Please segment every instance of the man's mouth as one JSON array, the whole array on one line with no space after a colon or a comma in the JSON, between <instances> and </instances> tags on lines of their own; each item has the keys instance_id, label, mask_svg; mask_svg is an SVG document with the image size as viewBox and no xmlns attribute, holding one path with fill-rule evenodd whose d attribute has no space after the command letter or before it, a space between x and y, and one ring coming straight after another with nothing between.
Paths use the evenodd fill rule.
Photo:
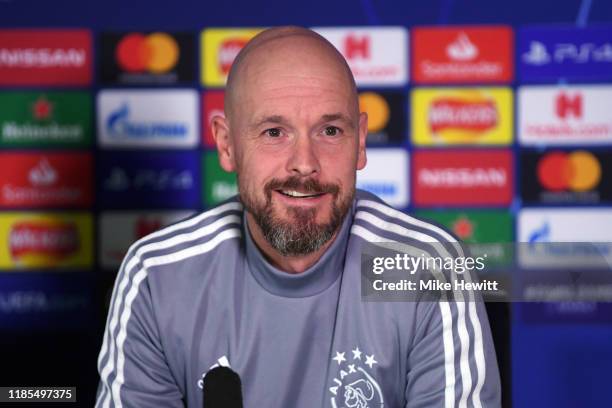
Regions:
<instances>
[{"instance_id":1,"label":"man's mouth","mask_svg":"<svg viewBox=\"0 0 612 408\"><path fill-rule=\"evenodd\" d=\"M275 190L278 192L286 196L294 198L312 198L321 196L326 193L322 192L311 192L307 193L301 192L294 190Z\"/></svg>"}]
</instances>

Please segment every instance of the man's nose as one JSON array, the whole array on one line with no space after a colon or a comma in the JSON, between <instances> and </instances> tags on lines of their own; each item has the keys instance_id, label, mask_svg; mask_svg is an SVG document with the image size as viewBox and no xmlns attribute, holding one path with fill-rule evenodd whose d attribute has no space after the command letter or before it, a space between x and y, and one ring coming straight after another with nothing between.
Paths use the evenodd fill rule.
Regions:
<instances>
[{"instance_id":1,"label":"man's nose","mask_svg":"<svg viewBox=\"0 0 612 408\"><path fill-rule=\"evenodd\" d=\"M288 168L286 169L293 175L297 175L302 177L307 176L311 176L320 171L320 164L315 145L313 140L310 137L303 135L297 137L291 152L291 155L287 164Z\"/></svg>"}]
</instances>

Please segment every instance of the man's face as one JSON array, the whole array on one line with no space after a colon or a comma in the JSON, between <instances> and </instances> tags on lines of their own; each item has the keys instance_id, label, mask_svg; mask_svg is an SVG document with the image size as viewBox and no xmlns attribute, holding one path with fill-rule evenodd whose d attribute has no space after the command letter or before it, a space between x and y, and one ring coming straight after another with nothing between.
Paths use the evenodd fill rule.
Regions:
<instances>
[{"instance_id":1,"label":"man's face","mask_svg":"<svg viewBox=\"0 0 612 408\"><path fill-rule=\"evenodd\" d=\"M238 174L239 191L241 199L270 244L283 255L301 255L310 253L318 249L331 239L339 227L354 198L356 170L365 167L365 141L367 122L365 114L359 115L354 94L344 72L333 64L321 64L319 58L296 60L297 55L289 49L282 59L274 60L274 54L264 58L253 57L243 72L249 78L242 81L229 124L235 169ZM283 55L282 50L276 49L275 55Z\"/></svg>"}]
</instances>

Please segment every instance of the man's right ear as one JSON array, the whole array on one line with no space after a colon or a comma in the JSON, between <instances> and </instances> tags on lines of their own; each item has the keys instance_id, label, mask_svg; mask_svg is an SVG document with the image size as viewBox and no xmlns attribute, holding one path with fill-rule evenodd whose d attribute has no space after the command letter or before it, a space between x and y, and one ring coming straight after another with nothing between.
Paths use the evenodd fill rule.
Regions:
<instances>
[{"instance_id":1,"label":"man's right ear","mask_svg":"<svg viewBox=\"0 0 612 408\"><path fill-rule=\"evenodd\" d=\"M228 172L233 172L236 170L235 157L232 140L231 140L228 120L224 116L218 115L212 118L211 124L212 132L216 145L220 164L223 169Z\"/></svg>"}]
</instances>

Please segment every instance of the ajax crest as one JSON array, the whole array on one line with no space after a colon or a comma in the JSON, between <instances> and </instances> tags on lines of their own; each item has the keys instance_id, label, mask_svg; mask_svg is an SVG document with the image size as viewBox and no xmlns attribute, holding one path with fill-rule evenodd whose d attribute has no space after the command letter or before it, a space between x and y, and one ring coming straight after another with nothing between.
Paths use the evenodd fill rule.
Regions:
<instances>
[{"instance_id":1,"label":"ajax crest","mask_svg":"<svg viewBox=\"0 0 612 408\"><path fill-rule=\"evenodd\" d=\"M338 371L329 388L331 396L331 406L334 408L384 408L384 399L379 385L370 372L378 362L375 359L374 354L369 355L361 351L358 346L351 350L352 355L346 356L347 352L342 352L336 351L335 355L332 359L337 363Z\"/></svg>"}]
</instances>

